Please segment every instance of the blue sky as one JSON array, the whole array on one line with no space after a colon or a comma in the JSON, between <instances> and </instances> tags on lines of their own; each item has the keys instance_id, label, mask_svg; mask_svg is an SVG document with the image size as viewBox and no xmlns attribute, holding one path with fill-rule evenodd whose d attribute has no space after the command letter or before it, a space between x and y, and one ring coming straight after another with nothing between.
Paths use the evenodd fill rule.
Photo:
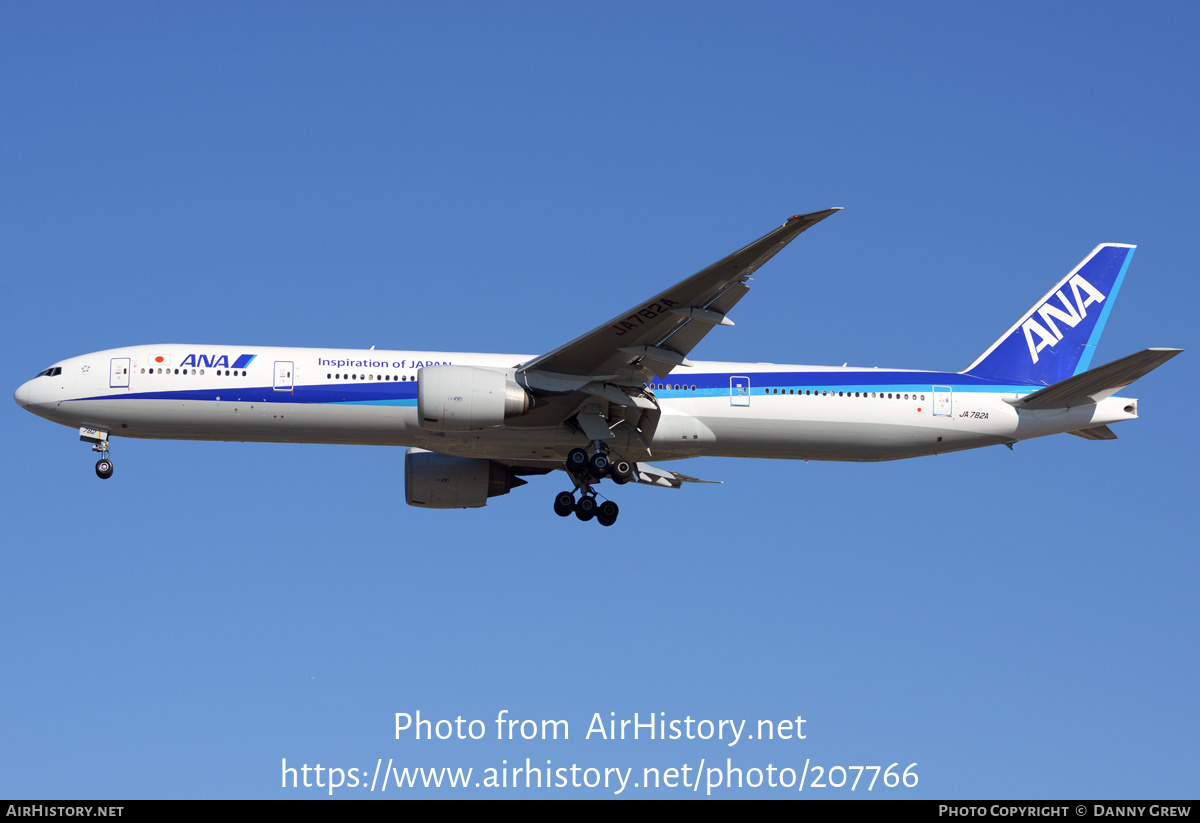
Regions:
<instances>
[{"instance_id":1,"label":"blue sky","mask_svg":"<svg viewBox=\"0 0 1200 823\"><path fill-rule=\"evenodd\" d=\"M7 4L0 12L3 193L0 197L0 292L8 309L1 369L10 390L61 357L127 344L192 342L539 353L551 349L735 249L797 212L845 206L762 269L730 328L716 330L695 353L697 358L960 370L1100 241L1139 244L1095 364L1150 346L1193 347L1197 208L1195 7L1183 4L858 5L778 4L439 5L282 3L181 5ZM624 487L620 524L607 530L550 512L562 480L543 477L478 511L426 512L405 506L401 449L117 440L115 478L101 483L75 434L7 405L9 469L1 479L7 531L0 675L0 795L39 797L320 797L325 791L281 789L281 765L493 767L516 764L663 769L731 760L739 768L918 764L916 789L805 790L804 797L1195 797L1197 785L1195 462L1196 371L1190 351L1136 384L1141 419L1118 426L1116 443L1060 437L961 454L874 465L700 459L677 468L726 483L676 491ZM805 741L585 741L593 714L742 720L805 718ZM570 741L396 741L395 712L431 717L567 719ZM611 796L600 788L530 791L537 796ZM757 788L715 796L796 796L794 790ZM518 796L525 790L469 790L463 796ZM348 787L335 796L391 797Z\"/></svg>"}]
</instances>

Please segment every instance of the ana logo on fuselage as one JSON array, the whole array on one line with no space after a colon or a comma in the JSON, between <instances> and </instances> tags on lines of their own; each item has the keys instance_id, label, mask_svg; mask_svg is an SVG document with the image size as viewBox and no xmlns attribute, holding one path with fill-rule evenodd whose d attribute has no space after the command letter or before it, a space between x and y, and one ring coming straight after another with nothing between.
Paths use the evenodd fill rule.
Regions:
<instances>
[{"instance_id":1,"label":"ana logo on fuselage","mask_svg":"<svg viewBox=\"0 0 1200 823\"><path fill-rule=\"evenodd\" d=\"M180 364L181 367L210 368L225 368L242 369L248 366L251 361L257 356L253 354L242 354L231 364L227 355L188 354Z\"/></svg>"},{"instance_id":2,"label":"ana logo on fuselage","mask_svg":"<svg viewBox=\"0 0 1200 823\"><path fill-rule=\"evenodd\" d=\"M1075 275L1068 282L1073 300L1069 299L1060 288L1055 295L1062 304L1061 308L1048 300L1024 321L1021 327L1025 337L1033 364L1038 362L1038 353L1044 348L1054 345L1063 339L1064 332L1060 331L1055 321L1063 322L1069 328L1075 328L1087 315L1087 307L1094 303L1102 303L1106 297L1080 275ZM1035 335L1038 339L1035 344ZM1034 318L1040 318L1041 322Z\"/></svg>"}]
</instances>

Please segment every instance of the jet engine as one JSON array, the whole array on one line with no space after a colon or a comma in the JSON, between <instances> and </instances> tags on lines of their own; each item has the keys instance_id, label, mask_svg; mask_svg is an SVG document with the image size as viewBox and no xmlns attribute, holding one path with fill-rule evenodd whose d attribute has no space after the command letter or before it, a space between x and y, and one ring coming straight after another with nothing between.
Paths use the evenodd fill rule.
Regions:
<instances>
[{"instance_id":1,"label":"jet engine","mask_svg":"<svg viewBox=\"0 0 1200 823\"><path fill-rule=\"evenodd\" d=\"M467 366L442 365L425 367L418 371L418 411L419 425L426 430L440 432L476 431L503 426L506 419L525 414L534 406L534 400L526 391L502 372Z\"/></svg>"},{"instance_id":2,"label":"jet engine","mask_svg":"<svg viewBox=\"0 0 1200 823\"><path fill-rule=\"evenodd\" d=\"M513 488L523 485L528 482L516 476L511 469L495 461L484 459L450 457L411 447L406 454L405 466L406 502L412 506L443 509L484 507L489 497L506 494Z\"/></svg>"}]
</instances>

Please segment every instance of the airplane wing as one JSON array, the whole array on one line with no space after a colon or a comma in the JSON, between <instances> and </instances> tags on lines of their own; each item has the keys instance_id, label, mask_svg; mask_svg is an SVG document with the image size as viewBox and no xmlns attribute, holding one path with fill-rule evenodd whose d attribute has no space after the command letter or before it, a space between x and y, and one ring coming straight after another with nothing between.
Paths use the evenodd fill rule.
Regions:
<instances>
[{"instance_id":1,"label":"airplane wing","mask_svg":"<svg viewBox=\"0 0 1200 823\"><path fill-rule=\"evenodd\" d=\"M644 364L633 371L645 371L646 378L665 375L677 366L686 364L686 355L714 325L732 325L724 315L749 290L745 283L754 272L804 231L840 209L840 207L791 217L782 226L661 293L642 302L597 328L523 365L521 371L538 371L564 375L592 376L621 373L637 363Z\"/></svg>"},{"instance_id":2,"label":"airplane wing","mask_svg":"<svg viewBox=\"0 0 1200 823\"><path fill-rule=\"evenodd\" d=\"M730 255L585 334L517 367L517 379L535 393L558 396L530 414L522 425L541 426L564 422L588 397L617 405L650 410L658 407L642 390L644 384L677 368L689 366L687 356L714 325L733 325L725 315L747 293L750 276L797 236L841 208L833 208L791 217L781 226Z\"/></svg>"}]
</instances>

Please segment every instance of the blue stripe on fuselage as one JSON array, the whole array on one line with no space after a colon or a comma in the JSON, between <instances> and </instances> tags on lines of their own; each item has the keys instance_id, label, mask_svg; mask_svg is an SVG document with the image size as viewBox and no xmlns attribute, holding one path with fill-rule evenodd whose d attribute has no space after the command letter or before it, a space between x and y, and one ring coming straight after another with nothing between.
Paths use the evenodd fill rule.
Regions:
<instances>
[{"instance_id":1,"label":"blue stripe on fuselage","mask_svg":"<svg viewBox=\"0 0 1200 823\"><path fill-rule=\"evenodd\" d=\"M729 396L731 377L748 378L752 395L765 394L767 390L806 391L831 390L867 392L912 392L931 391L933 386L947 386L956 391L991 393L1024 393L1037 387L998 382L963 374L936 372L891 372L879 370L870 372L786 371L775 372L672 374L673 379L687 379L686 383L653 382L651 386L689 386L688 390L654 389L655 395L662 399ZM417 403L417 381L399 383L387 382L334 383L296 386L292 391L276 390L269 386L251 386L232 384L214 388L140 392L136 391L79 398L79 400L122 399L149 399L311 404L343 404L411 406ZM183 376L172 376L171 380L185 380ZM167 378L155 376L154 382Z\"/></svg>"}]
</instances>

